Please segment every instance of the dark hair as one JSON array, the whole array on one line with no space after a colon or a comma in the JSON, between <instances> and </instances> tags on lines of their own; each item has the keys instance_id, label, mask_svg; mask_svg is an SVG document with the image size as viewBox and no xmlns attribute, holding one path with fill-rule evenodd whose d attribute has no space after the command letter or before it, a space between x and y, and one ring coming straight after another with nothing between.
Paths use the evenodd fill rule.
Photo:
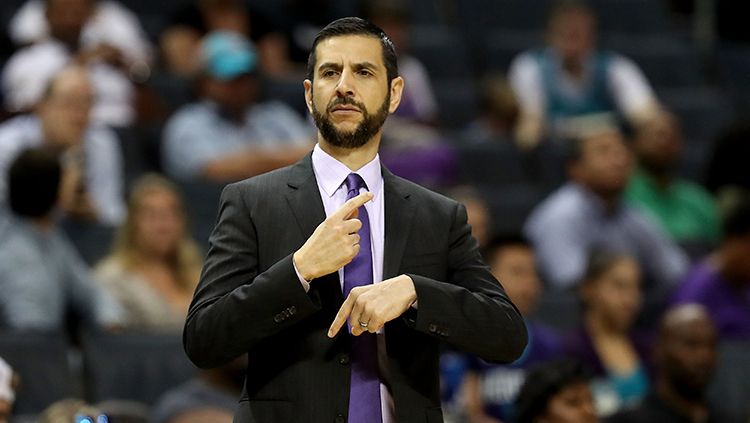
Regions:
<instances>
[{"instance_id":1,"label":"dark hair","mask_svg":"<svg viewBox=\"0 0 750 423\"><path fill-rule=\"evenodd\" d=\"M552 397L567 387L580 383L586 383L589 379L589 374L579 362L565 359L546 362L534 367L528 374L516 400L516 423L531 423L538 417L544 413Z\"/></svg>"},{"instance_id":2,"label":"dark hair","mask_svg":"<svg viewBox=\"0 0 750 423\"><path fill-rule=\"evenodd\" d=\"M724 237L730 237L743 236L750 233L750 195L744 194L730 205L725 214L722 223L722 228Z\"/></svg>"},{"instance_id":3,"label":"dark hair","mask_svg":"<svg viewBox=\"0 0 750 423\"><path fill-rule=\"evenodd\" d=\"M586 282L594 280L600 277L612 268L618 262L625 259L631 258L632 256L624 252L618 252L594 247L588 258L587 265L582 281L582 282Z\"/></svg>"},{"instance_id":4,"label":"dark hair","mask_svg":"<svg viewBox=\"0 0 750 423\"><path fill-rule=\"evenodd\" d=\"M549 28L558 17L571 12L583 12L589 15L593 19L596 25L596 15L592 8L585 1L579 0L558 0L552 5L547 14L547 27Z\"/></svg>"},{"instance_id":5,"label":"dark hair","mask_svg":"<svg viewBox=\"0 0 750 423\"><path fill-rule=\"evenodd\" d=\"M523 247L534 250L531 244L524 236L519 233L508 233L494 236L483 250L482 254L486 262L490 262L495 254L506 248L513 247Z\"/></svg>"},{"instance_id":6,"label":"dark hair","mask_svg":"<svg viewBox=\"0 0 750 423\"><path fill-rule=\"evenodd\" d=\"M307 78L312 82L314 78L316 59L316 47L322 41L329 38L348 35L357 35L370 36L379 39L382 49L382 54L387 73L389 87L392 80L398 76L398 68L396 55L394 46L392 42L382 29L368 21L357 17L346 17L335 20L322 29L316 36L313 42L309 55L307 65Z\"/></svg>"},{"instance_id":7,"label":"dark hair","mask_svg":"<svg viewBox=\"0 0 750 423\"><path fill-rule=\"evenodd\" d=\"M21 152L15 159L10 167L8 174L8 196L10 209L18 215L26 217L43 217L51 211L58 199L58 193L61 176L61 167L58 157L49 151L37 148L31 148Z\"/></svg>"}]
</instances>

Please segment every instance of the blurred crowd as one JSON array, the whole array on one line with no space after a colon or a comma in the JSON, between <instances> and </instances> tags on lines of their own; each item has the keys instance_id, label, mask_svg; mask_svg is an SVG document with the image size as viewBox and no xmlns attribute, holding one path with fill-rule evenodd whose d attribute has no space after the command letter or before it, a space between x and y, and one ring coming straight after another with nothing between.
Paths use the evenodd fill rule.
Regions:
<instances>
[{"instance_id":1,"label":"blurred crowd","mask_svg":"<svg viewBox=\"0 0 750 423\"><path fill-rule=\"evenodd\" d=\"M308 50L317 31L337 17L356 15L370 19L393 39L406 89L399 109L386 123L379 157L392 172L463 202L486 262L526 320L530 341L520 360L509 364L489 363L446 346L441 365L445 421L477 423L576 422L750 422L750 80L750 32L741 18L749 11L744 2L628 0L555 1L491 0L168 0L12 0L0 5L4 31L0 39L0 422L231 422L243 381L245 356L215 370L192 369L181 350L181 333L224 185L296 162L314 147L316 130L304 104L303 87Z\"/></svg>"}]
</instances>

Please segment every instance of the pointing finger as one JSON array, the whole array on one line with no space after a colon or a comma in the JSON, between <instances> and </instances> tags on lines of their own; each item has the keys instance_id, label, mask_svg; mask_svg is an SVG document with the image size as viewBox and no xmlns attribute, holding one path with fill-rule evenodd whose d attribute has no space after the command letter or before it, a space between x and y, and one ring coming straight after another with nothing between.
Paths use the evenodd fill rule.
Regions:
<instances>
[{"instance_id":1,"label":"pointing finger","mask_svg":"<svg viewBox=\"0 0 750 423\"><path fill-rule=\"evenodd\" d=\"M335 337L338 332L341 328L346 322L348 317L352 310L354 303L353 297L349 295L342 305L333 322L329 329L328 333L328 337L331 338Z\"/></svg>"},{"instance_id":2,"label":"pointing finger","mask_svg":"<svg viewBox=\"0 0 750 423\"><path fill-rule=\"evenodd\" d=\"M330 216L332 219L345 220L347 219L364 204L373 199L374 195L369 192L364 192L351 199L347 201L337 210Z\"/></svg>"}]
</instances>

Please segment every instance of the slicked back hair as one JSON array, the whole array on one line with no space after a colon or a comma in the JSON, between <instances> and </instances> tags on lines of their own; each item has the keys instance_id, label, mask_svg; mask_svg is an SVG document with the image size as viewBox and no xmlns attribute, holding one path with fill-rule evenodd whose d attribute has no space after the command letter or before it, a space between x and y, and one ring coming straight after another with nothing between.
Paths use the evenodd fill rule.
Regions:
<instances>
[{"instance_id":1,"label":"slicked back hair","mask_svg":"<svg viewBox=\"0 0 750 423\"><path fill-rule=\"evenodd\" d=\"M316 61L316 47L320 42L333 37L351 35L358 35L374 37L379 40L382 50L383 61L386 68L389 88L392 80L398 76L398 67L394 44L381 28L364 19L356 17L346 17L335 20L322 29L316 36L313 42L309 55L307 65L307 79L313 82L314 78Z\"/></svg>"}]
</instances>

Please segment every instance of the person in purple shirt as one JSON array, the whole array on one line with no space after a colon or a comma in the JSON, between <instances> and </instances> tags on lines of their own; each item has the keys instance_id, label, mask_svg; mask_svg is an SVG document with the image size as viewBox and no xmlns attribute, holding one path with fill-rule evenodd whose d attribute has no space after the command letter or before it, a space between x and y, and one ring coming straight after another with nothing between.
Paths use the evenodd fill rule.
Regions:
<instances>
[{"instance_id":1,"label":"person in purple shirt","mask_svg":"<svg viewBox=\"0 0 750 423\"><path fill-rule=\"evenodd\" d=\"M520 389L525 381L527 372L530 367L559 357L562 353L562 345L559 336L553 329L526 317L533 312L543 289L537 272L534 252L529 242L519 235L513 235L494 239L485 251L484 256L494 276L501 281L511 299L524 317L528 334L528 343L521 357L513 363L502 365L487 362L474 356L468 356L468 368L464 378L464 385L466 397L466 414L470 421L487 423L509 421L513 414L513 405Z\"/></svg>"},{"instance_id":2,"label":"person in purple shirt","mask_svg":"<svg viewBox=\"0 0 750 423\"><path fill-rule=\"evenodd\" d=\"M641 286L641 270L636 260L630 255L599 250L591 254L586 272L579 290L583 311L583 325L564 339L564 348L567 355L583 362L593 374L591 385L599 417L605 417L639 400L649 391L650 344L648 335L632 330L641 308L642 299Z\"/></svg>"},{"instance_id":3,"label":"person in purple shirt","mask_svg":"<svg viewBox=\"0 0 750 423\"><path fill-rule=\"evenodd\" d=\"M740 199L728 210L723 221L723 232L724 238L719 248L691 270L676 290L672 300L673 304L699 303L705 306L717 326L721 339L748 339L750 335L750 197L745 196Z\"/></svg>"}]
</instances>

